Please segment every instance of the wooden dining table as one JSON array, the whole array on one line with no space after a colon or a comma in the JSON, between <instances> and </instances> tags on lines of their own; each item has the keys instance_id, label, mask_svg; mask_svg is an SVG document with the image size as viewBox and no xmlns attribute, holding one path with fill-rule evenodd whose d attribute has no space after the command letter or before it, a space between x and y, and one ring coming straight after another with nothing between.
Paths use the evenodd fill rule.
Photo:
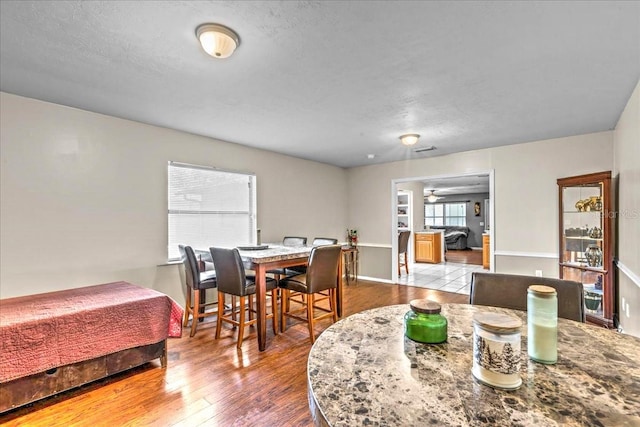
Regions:
<instances>
[{"instance_id":1,"label":"wooden dining table","mask_svg":"<svg viewBox=\"0 0 640 427\"><path fill-rule=\"evenodd\" d=\"M257 330L258 328L258 345L260 351L264 351L266 347L266 279L267 271L277 269L307 265L309 256L313 246L287 246L272 244L268 244L266 249L259 246L254 248L248 247L242 247L238 248L241 257L246 268L254 271L256 278ZM337 307L338 317L342 317L342 262L339 263L337 282Z\"/></svg>"}]
</instances>

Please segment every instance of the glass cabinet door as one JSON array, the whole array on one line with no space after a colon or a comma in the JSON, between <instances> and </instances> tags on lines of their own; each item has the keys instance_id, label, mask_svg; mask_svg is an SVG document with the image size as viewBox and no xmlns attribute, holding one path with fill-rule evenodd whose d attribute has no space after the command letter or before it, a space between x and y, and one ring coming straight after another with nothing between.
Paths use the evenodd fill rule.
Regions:
<instances>
[{"instance_id":1,"label":"glass cabinet door","mask_svg":"<svg viewBox=\"0 0 640 427\"><path fill-rule=\"evenodd\" d=\"M588 320L609 327L613 326L614 288L611 270L612 265L611 246L611 219L609 213L611 204L610 195L610 171L588 175L558 179L560 203L559 257L560 271L560 278L581 282L584 288L585 310Z\"/></svg>"}]
</instances>

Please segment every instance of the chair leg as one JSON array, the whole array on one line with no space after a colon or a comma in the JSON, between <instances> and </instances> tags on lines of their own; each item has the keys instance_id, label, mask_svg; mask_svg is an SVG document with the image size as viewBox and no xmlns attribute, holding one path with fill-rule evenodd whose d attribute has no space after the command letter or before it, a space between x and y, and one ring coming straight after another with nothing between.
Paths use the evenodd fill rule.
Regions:
<instances>
[{"instance_id":1,"label":"chair leg","mask_svg":"<svg viewBox=\"0 0 640 427\"><path fill-rule=\"evenodd\" d=\"M218 311L216 329L215 339L219 339L221 330L222 319L224 314L224 293L218 291Z\"/></svg>"},{"instance_id":2,"label":"chair leg","mask_svg":"<svg viewBox=\"0 0 640 427\"><path fill-rule=\"evenodd\" d=\"M236 297L234 296L231 297L232 303L232 312L231 314L232 320L236 320ZM235 326L234 327L235 329Z\"/></svg>"},{"instance_id":3,"label":"chair leg","mask_svg":"<svg viewBox=\"0 0 640 427\"><path fill-rule=\"evenodd\" d=\"M285 315L289 310L289 291L286 289L281 289L281 309L280 326L281 332L285 332L286 328L286 319Z\"/></svg>"},{"instance_id":4,"label":"chair leg","mask_svg":"<svg viewBox=\"0 0 640 427\"><path fill-rule=\"evenodd\" d=\"M336 299L337 293L337 289L333 288L335 289L330 289L330 304L333 316L333 321L334 323L338 321L337 306L337 297Z\"/></svg>"},{"instance_id":5,"label":"chair leg","mask_svg":"<svg viewBox=\"0 0 640 427\"><path fill-rule=\"evenodd\" d=\"M187 328L189 317L189 313L190 315L192 308L191 303L191 296L192 290L188 285L187 287L186 300L184 314L183 326Z\"/></svg>"},{"instance_id":6,"label":"chair leg","mask_svg":"<svg viewBox=\"0 0 640 427\"><path fill-rule=\"evenodd\" d=\"M239 327L237 344L237 348L240 349L242 344L244 332L245 320L245 309L246 311L245 303L245 299L244 295L239 297L240 304L239 323Z\"/></svg>"},{"instance_id":7,"label":"chair leg","mask_svg":"<svg viewBox=\"0 0 640 427\"><path fill-rule=\"evenodd\" d=\"M401 276L401 263L400 254L398 254L398 276Z\"/></svg>"},{"instance_id":8,"label":"chair leg","mask_svg":"<svg viewBox=\"0 0 640 427\"><path fill-rule=\"evenodd\" d=\"M307 297L307 314L308 326L310 337L311 344L315 343L314 328L314 295L310 293Z\"/></svg>"},{"instance_id":9,"label":"chair leg","mask_svg":"<svg viewBox=\"0 0 640 427\"><path fill-rule=\"evenodd\" d=\"M204 305L206 302L206 289L202 289L197 291L195 291L200 293L200 303L203 305L199 307L198 313L202 315L205 311L205 307ZM198 316L198 321L203 322L204 320L204 316Z\"/></svg>"},{"instance_id":10,"label":"chair leg","mask_svg":"<svg viewBox=\"0 0 640 427\"><path fill-rule=\"evenodd\" d=\"M200 294L198 290L194 290L194 301L192 315L192 324L190 333L190 337L194 336L196 331L198 320L199 322L199 314L200 298Z\"/></svg>"},{"instance_id":11,"label":"chair leg","mask_svg":"<svg viewBox=\"0 0 640 427\"><path fill-rule=\"evenodd\" d=\"M272 326L274 335L278 335L278 308L277 310L278 304L278 289L276 288L271 291L272 309Z\"/></svg>"},{"instance_id":12,"label":"chair leg","mask_svg":"<svg viewBox=\"0 0 640 427\"><path fill-rule=\"evenodd\" d=\"M408 262L407 255L408 255L405 251L404 256L405 268L407 276L409 273Z\"/></svg>"}]
</instances>

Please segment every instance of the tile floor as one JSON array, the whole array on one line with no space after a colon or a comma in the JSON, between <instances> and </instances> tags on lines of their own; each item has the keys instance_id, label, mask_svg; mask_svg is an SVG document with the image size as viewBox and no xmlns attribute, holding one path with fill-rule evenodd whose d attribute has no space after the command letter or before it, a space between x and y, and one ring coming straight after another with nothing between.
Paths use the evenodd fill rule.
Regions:
<instances>
[{"instance_id":1,"label":"tile floor","mask_svg":"<svg viewBox=\"0 0 640 427\"><path fill-rule=\"evenodd\" d=\"M396 283L407 285L469 295L470 291L471 274L475 271L485 271L481 265L464 264L448 262L438 264L434 264L418 263L409 265L409 274L407 275L403 268L401 276Z\"/></svg>"}]
</instances>

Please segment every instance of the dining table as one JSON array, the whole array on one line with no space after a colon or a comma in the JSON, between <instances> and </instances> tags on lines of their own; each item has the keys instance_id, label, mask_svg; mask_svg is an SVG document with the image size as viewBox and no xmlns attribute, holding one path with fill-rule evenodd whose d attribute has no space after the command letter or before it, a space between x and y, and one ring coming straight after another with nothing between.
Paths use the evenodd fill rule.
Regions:
<instances>
[{"instance_id":1,"label":"dining table","mask_svg":"<svg viewBox=\"0 0 640 427\"><path fill-rule=\"evenodd\" d=\"M342 319L325 330L316 341L308 357L308 399L315 426L355 426L360 425L397 426L427 425L448 426L640 426L640 339L598 326L559 318L557 338L558 358L556 364L542 364L529 359L527 351L527 312L496 307L462 304L441 304L441 314L448 320L448 334L446 342L439 344L426 344L413 341L404 335L404 315L411 310L407 303L367 310ZM473 318L476 313L502 313L521 320L520 387L512 390L493 387L479 381L472 375L473 355Z\"/></svg>"},{"instance_id":2,"label":"dining table","mask_svg":"<svg viewBox=\"0 0 640 427\"><path fill-rule=\"evenodd\" d=\"M279 244L264 244L266 245L246 246L238 247L239 253L246 268L254 271L256 279L257 329L259 351L264 351L266 347L266 279L267 271L298 266L307 265L309 256L313 246L308 245L300 246L286 246ZM342 274L342 262L339 262L337 281L337 311L338 317L342 316L343 287Z\"/></svg>"}]
</instances>

